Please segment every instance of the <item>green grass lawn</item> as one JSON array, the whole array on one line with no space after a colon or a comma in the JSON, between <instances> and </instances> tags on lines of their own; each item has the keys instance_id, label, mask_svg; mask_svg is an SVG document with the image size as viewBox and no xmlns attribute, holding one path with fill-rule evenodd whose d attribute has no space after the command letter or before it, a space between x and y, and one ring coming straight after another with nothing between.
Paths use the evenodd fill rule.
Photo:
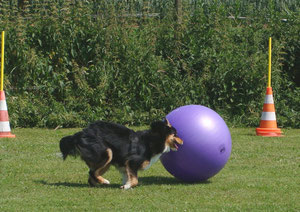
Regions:
<instances>
[{"instance_id":1,"label":"green grass lawn","mask_svg":"<svg viewBox=\"0 0 300 212\"><path fill-rule=\"evenodd\" d=\"M44 129L16 129L12 132L18 136L14 139L0 138L0 211L300 211L300 129L292 130L284 130L284 137L268 138L255 136L255 129L235 129L230 130L232 135L232 154L226 166L215 176L204 183L187 184L177 180L170 175L159 162L154 165L148 170L139 174L140 185L132 190L124 191L119 189L121 179L117 170L113 168L104 175L110 181L112 185L92 188L87 185L87 166L79 159L69 158L64 162L57 155L59 151L58 143L61 137L74 133L79 129L48 130Z\"/></svg>"}]
</instances>

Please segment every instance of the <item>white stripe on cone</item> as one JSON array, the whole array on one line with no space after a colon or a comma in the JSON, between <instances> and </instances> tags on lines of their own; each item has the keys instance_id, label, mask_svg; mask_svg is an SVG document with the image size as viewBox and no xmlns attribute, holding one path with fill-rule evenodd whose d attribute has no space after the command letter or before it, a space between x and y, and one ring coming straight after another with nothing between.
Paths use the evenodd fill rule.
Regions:
<instances>
[{"instance_id":1,"label":"white stripe on cone","mask_svg":"<svg viewBox=\"0 0 300 212\"><path fill-rule=\"evenodd\" d=\"M0 132L10 132L11 131L10 126L10 125L9 121L1 121L0 124Z\"/></svg>"},{"instance_id":2,"label":"white stripe on cone","mask_svg":"<svg viewBox=\"0 0 300 212\"><path fill-rule=\"evenodd\" d=\"M276 116L275 112L262 112L261 120L272 121L276 120Z\"/></svg>"},{"instance_id":3,"label":"white stripe on cone","mask_svg":"<svg viewBox=\"0 0 300 212\"><path fill-rule=\"evenodd\" d=\"M7 111L7 105L5 100L0 100L0 110Z\"/></svg>"},{"instance_id":4,"label":"white stripe on cone","mask_svg":"<svg viewBox=\"0 0 300 212\"><path fill-rule=\"evenodd\" d=\"M267 104L274 104L273 95L267 95L266 94L264 103Z\"/></svg>"}]
</instances>

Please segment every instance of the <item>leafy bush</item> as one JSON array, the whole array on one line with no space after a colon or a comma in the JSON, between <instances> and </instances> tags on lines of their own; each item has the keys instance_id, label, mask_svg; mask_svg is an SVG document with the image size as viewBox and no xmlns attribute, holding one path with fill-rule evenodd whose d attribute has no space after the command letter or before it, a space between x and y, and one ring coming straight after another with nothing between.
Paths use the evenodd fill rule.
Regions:
<instances>
[{"instance_id":1,"label":"leafy bush","mask_svg":"<svg viewBox=\"0 0 300 212\"><path fill-rule=\"evenodd\" d=\"M153 120L161 118L177 107L188 104L202 104L219 112L230 125L258 126L267 82L268 38L273 37L272 74L272 81L279 126L300 128L299 56L300 52L299 34L300 28L299 3L295 2L284 6L281 1L269 1L264 5L247 1L225 1L221 3L206 1L183 1L183 16L180 25L174 21L174 10L172 1L157 2L153 0L132 2L118 1L61 1L57 0L42 4L25 1L27 6L22 10L11 4L2 3L0 7L1 19L1 29L6 31L6 40L5 87L11 123L15 127L70 127L85 126L88 122L98 119L109 120L132 125L146 124Z\"/></svg>"}]
</instances>

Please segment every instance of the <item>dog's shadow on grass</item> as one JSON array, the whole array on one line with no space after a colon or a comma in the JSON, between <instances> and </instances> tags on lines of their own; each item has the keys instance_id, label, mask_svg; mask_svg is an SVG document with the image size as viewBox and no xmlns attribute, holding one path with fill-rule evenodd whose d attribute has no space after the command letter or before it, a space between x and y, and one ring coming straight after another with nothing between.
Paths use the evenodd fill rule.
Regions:
<instances>
[{"instance_id":1,"label":"dog's shadow on grass","mask_svg":"<svg viewBox=\"0 0 300 212\"><path fill-rule=\"evenodd\" d=\"M140 177L139 180L139 185L143 186L158 185L185 185L204 184L210 184L211 182L207 180L207 181L200 182L196 183L187 183L171 177L153 176L149 176L147 177ZM88 183L84 183L64 182L59 182L51 183L44 180L36 180L35 183L47 186L64 187L68 187L87 188L91 188ZM121 184L121 181L120 184L114 183L113 183L109 185L100 185L94 188L109 188L107 187L114 188L120 188Z\"/></svg>"},{"instance_id":2,"label":"dog's shadow on grass","mask_svg":"<svg viewBox=\"0 0 300 212\"><path fill-rule=\"evenodd\" d=\"M47 186L64 187L82 188L108 188L106 187L114 188L118 188L122 185L120 184L113 184L115 183L108 185L100 185L95 187L91 187L88 183L83 183L65 182L59 182L51 183L44 180L37 180L39 181L35 181L35 183Z\"/></svg>"},{"instance_id":3,"label":"dog's shadow on grass","mask_svg":"<svg viewBox=\"0 0 300 212\"><path fill-rule=\"evenodd\" d=\"M203 184L210 184L211 182L207 180L205 181L194 183L188 183L177 179L173 177L154 176L153 176L150 176L146 177L140 177L139 180L140 184L143 185L184 185L182 184L186 185Z\"/></svg>"},{"instance_id":4,"label":"dog's shadow on grass","mask_svg":"<svg viewBox=\"0 0 300 212\"><path fill-rule=\"evenodd\" d=\"M86 183L87 184L81 183L65 182L61 182L51 183L44 180L36 180L35 183L47 186L63 187L73 187L84 188L91 187Z\"/></svg>"}]
</instances>

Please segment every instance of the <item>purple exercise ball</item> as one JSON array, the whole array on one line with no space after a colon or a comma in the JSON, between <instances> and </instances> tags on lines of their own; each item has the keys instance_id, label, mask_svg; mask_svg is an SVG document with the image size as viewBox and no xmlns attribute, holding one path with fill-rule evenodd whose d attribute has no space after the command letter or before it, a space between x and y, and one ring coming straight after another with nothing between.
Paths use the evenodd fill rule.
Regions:
<instances>
[{"instance_id":1,"label":"purple exercise ball","mask_svg":"<svg viewBox=\"0 0 300 212\"><path fill-rule=\"evenodd\" d=\"M175 177L183 181L191 183L204 181L215 175L226 165L231 153L231 137L230 132L224 120L214 111L206 107L199 105L187 105L178 108L169 113L166 117L172 126L176 128L178 135L183 141L183 145L179 147L178 151L171 151L162 155L161 161L166 170Z\"/></svg>"}]
</instances>

